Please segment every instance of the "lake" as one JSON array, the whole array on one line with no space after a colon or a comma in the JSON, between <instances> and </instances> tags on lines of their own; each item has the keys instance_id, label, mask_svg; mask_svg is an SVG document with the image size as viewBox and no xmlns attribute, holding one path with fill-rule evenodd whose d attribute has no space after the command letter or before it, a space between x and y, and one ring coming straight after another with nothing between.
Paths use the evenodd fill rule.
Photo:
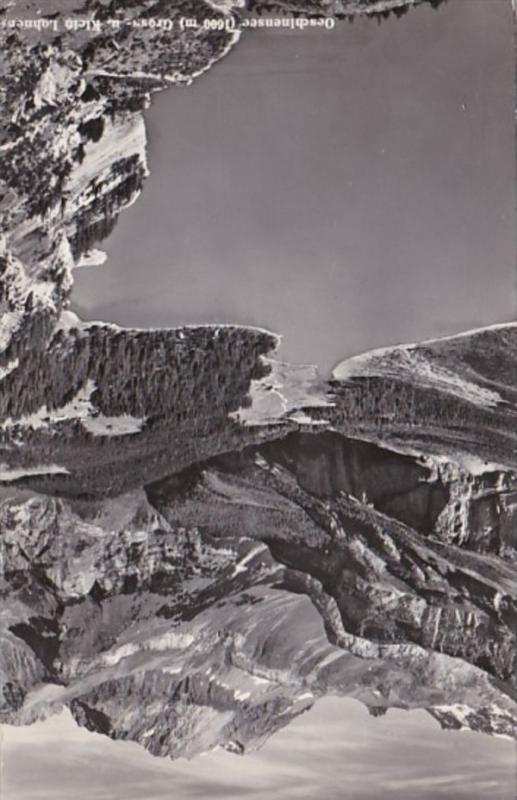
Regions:
<instances>
[{"instance_id":1,"label":"lake","mask_svg":"<svg viewBox=\"0 0 517 800\"><path fill-rule=\"evenodd\" d=\"M511 10L506 0L486 2L459 0L435 11L427 5L382 24L365 20L339 24L333 31L248 33L231 53L190 88L177 87L155 96L147 115L150 177L138 202L124 213L105 245L109 260L102 266L77 270L73 298L76 310L85 317L139 327L221 322L259 325L283 334L282 356L289 360L317 363L325 373L341 358L378 346L438 336L515 317L513 86L514 81Z\"/></svg>"}]
</instances>

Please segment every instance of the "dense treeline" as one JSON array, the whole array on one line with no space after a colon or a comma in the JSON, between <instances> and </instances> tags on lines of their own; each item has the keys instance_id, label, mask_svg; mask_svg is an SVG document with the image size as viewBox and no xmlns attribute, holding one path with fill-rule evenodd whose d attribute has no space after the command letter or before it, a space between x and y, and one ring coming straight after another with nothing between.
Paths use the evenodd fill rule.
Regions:
<instances>
[{"instance_id":1,"label":"dense treeline","mask_svg":"<svg viewBox=\"0 0 517 800\"><path fill-rule=\"evenodd\" d=\"M0 169L2 177L2 181L19 195L25 195L27 199L27 211L29 215L43 214L50 208L56 204L61 196L64 185L72 170L72 164L65 159L57 163L51 162L47 159L37 157L36 153L45 153L48 143L48 130L42 127L41 131L34 129L31 137L20 137L13 147L9 148L0 160Z\"/></svg>"},{"instance_id":2,"label":"dense treeline","mask_svg":"<svg viewBox=\"0 0 517 800\"><path fill-rule=\"evenodd\" d=\"M275 13L287 13L294 18L317 16L328 13L329 5L318 0L312 0L308 2L293 0L286 11L286 4L272 0L248 0L248 9L259 16ZM339 11L334 14L334 18L345 20L352 23L356 17L375 19L379 24L385 20L392 18L403 18L409 11L411 7L408 3L379 11L368 11L368 7L378 5L378 0L362 0L363 13L358 13L354 8L354 12ZM437 9L449 0L420 0L420 2L429 4L432 8Z\"/></svg>"},{"instance_id":3,"label":"dense treeline","mask_svg":"<svg viewBox=\"0 0 517 800\"><path fill-rule=\"evenodd\" d=\"M179 0L172 5L164 0L145 9L140 1L133 4L139 7L138 25L123 25L117 30L88 41L81 50L81 56L86 66L95 66L95 70L116 70L119 77L114 88L114 94L106 92L106 99L109 106L120 110L119 100L123 97L132 105L139 92L133 93L133 98L123 92L119 95L120 77L125 74L131 86L134 81L132 73L136 72L156 76L190 76L205 68L212 60L216 59L230 42L231 33L223 29L217 30L203 27L204 19L225 21L225 16L207 3L200 3L195 0ZM98 18L124 18L119 3L113 2L106 6L99 6ZM170 20L174 23L173 32L145 23L153 18ZM178 18L192 17L199 24L195 29L180 29ZM123 5L127 15L127 4Z\"/></svg>"},{"instance_id":4,"label":"dense treeline","mask_svg":"<svg viewBox=\"0 0 517 800\"><path fill-rule=\"evenodd\" d=\"M4 429L0 437L0 461L20 468L56 462L72 473L22 479L24 483L40 490L72 496L119 492L178 470L223 451L243 447L273 433L266 427L245 429L229 414L249 403L250 382L267 374L269 368L260 358L276 345L276 339L264 331L232 327L145 331L119 330L102 324L85 329L58 330L47 348L36 357L22 358L19 367L2 379L4 391L0 396L0 414L15 420L38 411L43 427L24 424ZM91 416L116 417L129 414L137 423L134 435L110 436L110 429L102 426L98 435L89 432L77 417L86 403L92 403ZM23 448L12 451L13 438L23 443ZM68 403L75 403L75 409L59 412Z\"/></svg>"},{"instance_id":5,"label":"dense treeline","mask_svg":"<svg viewBox=\"0 0 517 800\"><path fill-rule=\"evenodd\" d=\"M329 412L334 426L343 432L358 431L399 436L407 443L441 443L442 448L447 445L456 445L490 461L515 462L513 431L515 411L505 405L493 406L482 406L437 388L419 385L417 378L413 381L379 377L365 377L344 383L330 382L335 393L336 404ZM316 409L315 414L321 417L321 412Z\"/></svg>"},{"instance_id":6,"label":"dense treeline","mask_svg":"<svg viewBox=\"0 0 517 800\"><path fill-rule=\"evenodd\" d=\"M159 421L166 414L173 414L178 422L198 414L202 408L214 414L218 411L225 415L241 406L251 380L261 378L268 371L259 358L274 347L276 340L265 332L229 327L219 328L216 335L213 328L189 328L170 331L129 332L125 331L111 332L107 337L105 328L90 328L90 359L88 371L98 388L94 400L102 413L114 415L126 413ZM112 381L112 375L118 376L118 380Z\"/></svg>"},{"instance_id":7,"label":"dense treeline","mask_svg":"<svg viewBox=\"0 0 517 800\"><path fill-rule=\"evenodd\" d=\"M170 420L182 421L195 416L203 409L215 413L227 414L243 405L251 381L268 373L259 357L274 348L277 340L265 332L228 326L217 329L206 327L151 331L119 330L103 325L94 325L86 329L58 330L43 354L34 359L35 343L29 339L31 330L39 340L45 337L39 328L45 321L35 314L29 317L23 343L29 356L21 360L20 366L3 380L3 391L0 397L0 416L17 418L36 412L44 405L50 410L59 408L71 401L88 380L93 381L95 389L92 399L98 412L107 416L129 415L158 421L165 416ZM20 344L18 356L25 349Z\"/></svg>"}]
</instances>

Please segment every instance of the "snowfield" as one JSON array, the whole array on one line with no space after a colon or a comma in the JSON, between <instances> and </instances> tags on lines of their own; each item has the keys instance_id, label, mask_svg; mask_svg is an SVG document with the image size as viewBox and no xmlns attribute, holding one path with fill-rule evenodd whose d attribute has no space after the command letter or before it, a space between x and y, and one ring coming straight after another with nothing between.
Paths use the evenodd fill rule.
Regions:
<instances>
[{"instance_id":1,"label":"snowfield","mask_svg":"<svg viewBox=\"0 0 517 800\"><path fill-rule=\"evenodd\" d=\"M271 369L270 373L261 379L252 381L250 389L251 406L232 412L229 416L246 425L267 425L275 422L292 420L301 424L327 424L321 421L315 422L300 409L329 407L334 405L329 399L319 378L317 367L310 365L295 365L268 358L262 359Z\"/></svg>"},{"instance_id":2,"label":"snowfield","mask_svg":"<svg viewBox=\"0 0 517 800\"><path fill-rule=\"evenodd\" d=\"M439 363L439 361L428 358L417 350L421 345L405 345L407 346L381 348L358 355L341 362L332 372L333 380L344 381L359 377L381 377L399 379L406 379L433 386L443 391L481 407L493 407L505 402L498 393L471 381Z\"/></svg>"}]
</instances>

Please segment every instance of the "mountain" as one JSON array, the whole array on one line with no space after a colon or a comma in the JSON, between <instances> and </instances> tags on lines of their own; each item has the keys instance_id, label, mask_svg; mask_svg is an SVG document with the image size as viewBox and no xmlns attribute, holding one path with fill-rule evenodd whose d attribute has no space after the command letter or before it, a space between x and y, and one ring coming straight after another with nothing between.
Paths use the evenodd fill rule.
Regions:
<instances>
[{"instance_id":1,"label":"mountain","mask_svg":"<svg viewBox=\"0 0 517 800\"><path fill-rule=\"evenodd\" d=\"M516 546L517 491L515 434L517 326L511 323L430 342L389 348L346 360L324 382L312 367L281 363L275 356L279 336L258 328L218 325L149 330L124 329L106 322L85 323L68 310L74 267L104 260L94 246L109 233L123 209L136 200L147 174L143 113L154 91L190 82L212 67L240 38L239 21L282 10L289 15L382 14L415 5L408 0L343 0L328 4L212 2L56 1L38 16L38 3L15 1L1 8L0 185L0 480L13 494L0 504L0 647L1 722L26 725L68 706L79 724L110 737L135 740L157 756L190 757L218 746L239 753L254 748L325 694L357 697L377 716L392 708L425 708L442 726L515 737L517 730L515 639L517 627Z\"/></svg>"},{"instance_id":2,"label":"mountain","mask_svg":"<svg viewBox=\"0 0 517 800\"><path fill-rule=\"evenodd\" d=\"M517 369L517 327L514 322L471 331L455 336L415 344L386 348L348 359L334 369L336 404L335 425L342 431L352 431L360 437L383 442L403 452L428 452L439 458L445 452L473 473L501 469L515 469L517 465L517 444L515 436Z\"/></svg>"},{"instance_id":3,"label":"mountain","mask_svg":"<svg viewBox=\"0 0 517 800\"><path fill-rule=\"evenodd\" d=\"M327 693L355 697L377 714L392 708L425 708L445 727L460 727L514 737L517 732L517 709L515 701L516 597L514 516L517 480L511 473L463 475L471 490L458 500L459 474L368 444L327 431L320 433L293 432L273 442L222 455L118 498L99 501L67 500L44 497L4 501L0 508L3 614L1 670L4 689L1 719L10 724L26 724L68 705L79 724L110 737L135 740L157 755L190 757L218 745L239 753L253 748ZM499 504L499 512L491 517L487 508Z\"/></svg>"},{"instance_id":4,"label":"mountain","mask_svg":"<svg viewBox=\"0 0 517 800\"><path fill-rule=\"evenodd\" d=\"M314 416L317 406L325 412L333 402L331 387L321 385L315 373L274 361L278 337L265 330L227 326L199 326L175 330L133 331L105 323L85 324L68 310L75 267L102 263L104 255L93 246L110 233L120 213L136 200L148 175L144 115L153 93L171 86L187 86L218 62L243 35L253 35L242 25L269 9L270 4L195 0L118 3L114 0L52 0L43 13L35 0L13 0L0 8L0 36L3 42L0 75L4 89L0 97L0 381L0 481L62 495L92 497L123 493L221 452L274 438L282 431L325 427L327 418ZM342 0L333 4L315 2L302 8L306 17L378 13L416 5L412 0ZM301 7L290 1L274 12L286 19L295 19Z\"/></svg>"}]
</instances>

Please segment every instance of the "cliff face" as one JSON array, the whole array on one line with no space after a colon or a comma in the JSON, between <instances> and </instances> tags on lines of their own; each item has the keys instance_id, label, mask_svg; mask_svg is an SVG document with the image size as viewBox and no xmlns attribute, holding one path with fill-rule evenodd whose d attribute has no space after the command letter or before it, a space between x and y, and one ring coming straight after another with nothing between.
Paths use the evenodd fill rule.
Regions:
<instances>
[{"instance_id":1,"label":"cliff face","mask_svg":"<svg viewBox=\"0 0 517 800\"><path fill-rule=\"evenodd\" d=\"M153 92L175 85L189 84L218 61L239 39L241 21L272 10L283 15L327 16L384 13L418 4L419 0L341 0L335 3L284 3L276 5L262 2L183 0L172 4L159 0L125 3L77 0L69 4L54 0L42 10L38 2L13 0L0 8L0 37L2 41L0 113L0 226L4 247L23 264L25 279L31 281L51 271L57 253L65 249L67 270L112 230L119 213L136 199L147 175L145 130L142 112L148 105ZM59 288L59 306L68 300L69 281ZM36 291L32 298L39 306L41 298Z\"/></svg>"},{"instance_id":2,"label":"cliff face","mask_svg":"<svg viewBox=\"0 0 517 800\"><path fill-rule=\"evenodd\" d=\"M458 527L457 477L386 450L332 434L293 433L275 442L224 455L117 499L100 502L70 501L38 497L24 501L6 500L0 510L2 592L6 602L2 633L3 722L24 724L68 705L79 724L112 737L136 740L156 755L192 756L218 745L238 753L256 746L327 692L356 697L378 715L391 707L427 709L442 725L516 736L515 665L517 615L514 543L500 531L511 530L514 510L507 498L517 491L512 475L464 476L471 488ZM498 534L487 535L486 497L507 505L497 516Z\"/></svg>"},{"instance_id":3,"label":"cliff face","mask_svg":"<svg viewBox=\"0 0 517 800\"><path fill-rule=\"evenodd\" d=\"M2 226L9 248L35 272L41 267L41 259L51 253L58 238L66 236L76 257L111 229L119 212L138 195L147 172L145 160L145 133L141 111L149 104L151 92L176 84L188 83L218 60L238 38L237 34L203 28L205 18L224 19L224 14L201 0L171 4L156 1L149 3L101 3L49 4L37 30L29 27L41 14L40 3L12 2L3 10L1 35L4 43L1 72L5 89L2 96L0 133L3 183ZM179 19L193 15L200 23L196 30L180 29ZM166 20L173 28L173 32L164 26Z\"/></svg>"},{"instance_id":4,"label":"cliff face","mask_svg":"<svg viewBox=\"0 0 517 800\"><path fill-rule=\"evenodd\" d=\"M515 576L517 497L515 434L517 327L508 325L435 342L388 349L342 363L330 382L322 382L314 369L280 363L271 357L278 337L259 329L220 325L145 332L83 322L67 310L75 265L82 259L102 260L91 247L110 232L120 212L137 197L147 173L142 112L154 91L190 81L217 61L239 39L236 17L282 9L291 14L384 14L416 4L399 0L341 0L331 4L194 2L81 2L65 3L70 28L56 27L65 10L54 3L37 31L20 23L35 18L38 4L13 2L2 11L0 186L0 484L33 490L31 499L4 501L0 508L1 646L0 650L1 722L23 725L68 705L79 724L109 736L136 740L156 755L191 756L219 745L238 753L256 746L327 692L356 697L378 715L391 707L427 709L443 726L515 736L517 729L515 646L517 601ZM186 16L222 23L196 28L166 27Z\"/></svg>"}]
</instances>

